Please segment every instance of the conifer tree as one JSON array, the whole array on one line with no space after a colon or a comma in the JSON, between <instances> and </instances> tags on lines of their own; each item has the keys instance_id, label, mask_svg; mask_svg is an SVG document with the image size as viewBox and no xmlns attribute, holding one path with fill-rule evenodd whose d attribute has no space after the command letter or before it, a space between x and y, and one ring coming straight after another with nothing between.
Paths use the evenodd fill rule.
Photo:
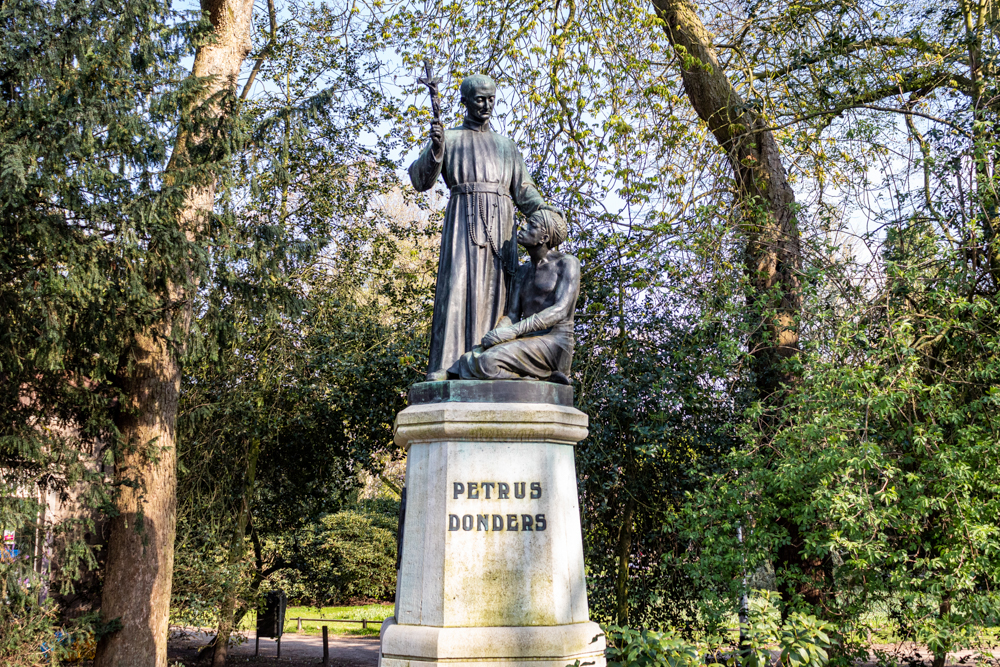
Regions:
<instances>
[{"instance_id":1,"label":"conifer tree","mask_svg":"<svg viewBox=\"0 0 1000 667\"><path fill-rule=\"evenodd\" d=\"M6 415L0 452L6 483L29 489L93 482L96 504L112 511L112 533L101 611L108 633L100 644L98 665L165 665L175 502L173 436L181 367L190 320L192 291L205 271L207 253L225 225L212 217L216 176L233 135L225 125L234 97L230 92L246 49L251 3L209 3L204 20L179 15L161 0L95 0L91 2L27 0L0 4L0 210L4 221L0 257L3 346L0 365L4 378L0 399ZM7 498L3 523L32 523L38 508ZM178 64L194 43L198 45L194 73L188 77ZM100 451L101 469L86 461Z\"/></svg>"},{"instance_id":2,"label":"conifer tree","mask_svg":"<svg viewBox=\"0 0 1000 667\"><path fill-rule=\"evenodd\" d=\"M102 608L103 619L121 618L124 632L110 634L98 648L96 667L122 667L139 664L165 665L176 518L176 464L175 435L183 358L190 329L200 253L189 247L161 278L160 286L165 308L147 326L131 333L118 375L124 399L116 421L124 446L116 460L116 480L134 482L123 486L117 502L118 515L112 521ZM232 114L238 74L249 49L253 0L206 0L201 3L205 17L211 24L211 33L198 45L188 85L199 87L199 94L182 109L182 122L164 178L169 186L179 181L178 175L193 171L200 177L182 190L174 219L167 223L178 245L194 244L209 237L216 194L217 165L226 144L226 121ZM139 520L143 530L134 530Z\"/></svg>"}]
</instances>

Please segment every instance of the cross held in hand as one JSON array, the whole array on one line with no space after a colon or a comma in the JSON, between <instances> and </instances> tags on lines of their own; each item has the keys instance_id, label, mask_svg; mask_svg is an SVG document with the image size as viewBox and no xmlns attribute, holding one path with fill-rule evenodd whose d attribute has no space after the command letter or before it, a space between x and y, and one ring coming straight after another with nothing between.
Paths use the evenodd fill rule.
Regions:
<instances>
[{"instance_id":1,"label":"cross held in hand","mask_svg":"<svg viewBox=\"0 0 1000 667\"><path fill-rule=\"evenodd\" d=\"M440 105L438 91L438 84L443 80L439 77L434 77L433 68L429 60L424 59L424 68L425 76L418 78L418 83L426 85L430 93L433 116L436 121L440 121Z\"/></svg>"}]
</instances>

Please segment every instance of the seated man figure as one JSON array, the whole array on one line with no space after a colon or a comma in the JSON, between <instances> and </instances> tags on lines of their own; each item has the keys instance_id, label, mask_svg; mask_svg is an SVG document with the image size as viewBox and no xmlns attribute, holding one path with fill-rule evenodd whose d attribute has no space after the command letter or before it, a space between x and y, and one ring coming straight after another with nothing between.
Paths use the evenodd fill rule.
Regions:
<instances>
[{"instance_id":1,"label":"seated man figure","mask_svg":"<svg viewBox=\"0 0 1000 667\"><path fill-rule=\"evenodd\" d=\"M539 210L530 216L525 227L517 235L517 240L527 251L531 261L519 267L515 276L508 312L482 339L481 345L466 353L449 369L449 375L467 379L517 379L532 378L567 384L574 347L574 313L580 287L580 267L578 258L554 249L567 237L566 223L560 215L548 210Z\"/></svg>"}]
</instances>

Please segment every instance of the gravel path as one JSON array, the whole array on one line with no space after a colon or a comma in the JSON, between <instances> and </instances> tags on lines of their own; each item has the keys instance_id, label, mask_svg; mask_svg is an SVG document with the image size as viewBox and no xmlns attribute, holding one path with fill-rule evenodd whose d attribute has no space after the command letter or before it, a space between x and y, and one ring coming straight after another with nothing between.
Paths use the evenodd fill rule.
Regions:
<instances>
[{"instance_id":1,"label":"gravel path","mask_svg":"<svg viewBox=\"0 0 1000 667\"><path fill-rule=\"evenodd\" d=\"M267 638L260 639L259 656L255 657L255 632L247 632L247 642L230 647L227 664L294 665L318 665L322 661L323 651L322 636L293 633L284 634L281 641L281 658L277 660L277 644L275 640ZM347 667L376 667L378 654L379 642L378 637L330 634L329 641L331 664ZM185 628L173 631L169 644L169 658L193 665L199 649L209 642L214 634L199 629Z\"/></svg>"}]
</instances>

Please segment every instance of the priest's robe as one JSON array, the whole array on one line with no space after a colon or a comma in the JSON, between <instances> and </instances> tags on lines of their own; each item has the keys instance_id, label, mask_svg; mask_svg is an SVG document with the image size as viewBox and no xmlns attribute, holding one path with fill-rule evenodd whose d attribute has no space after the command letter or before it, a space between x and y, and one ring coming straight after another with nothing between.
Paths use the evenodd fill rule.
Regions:
<instances>
[{"instance_id":1,"label":"priest's robe","mask_svg":"<svg viewBox=\"0 0 1000 667\"><path fill-rule=\"evenodd\" d=\"M527 217L539 209L555 210L544 202L526 168L522 156L512 141L492 132L488 125L467 119L462 125L445 131L443 151L435 155L429 144L409 168L410 180L417 191L430 190L440 176L451 191L443 226L433 314L428 375L449 370L464 353L473 349L505 313L509 291L518 265L518 253L516 239L515 208Z\"/></svg>"}]
</instances>

